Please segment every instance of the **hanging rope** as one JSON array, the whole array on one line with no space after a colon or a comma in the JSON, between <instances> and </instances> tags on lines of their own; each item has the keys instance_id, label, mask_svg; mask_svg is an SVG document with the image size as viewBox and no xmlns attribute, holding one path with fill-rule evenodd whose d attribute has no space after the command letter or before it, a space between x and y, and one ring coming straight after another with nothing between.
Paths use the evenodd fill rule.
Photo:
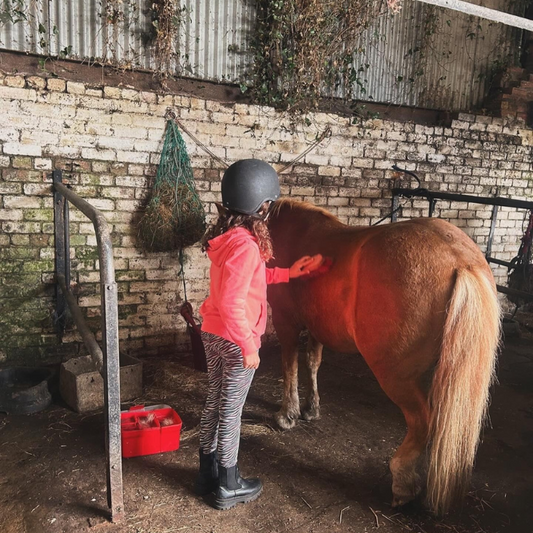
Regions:
<instances>
[{"instance_id":1,"label":"hanging rope","mask_svg":"<svg viewBox=\"0 0 533 533\"><path fill-rule=\"evenodd\" d=\"M207 372L207 366L205 350L201 336L201 329L200 322L195 318L192 305L187 298L186 284L184 268L184 258L183 249L180 249L179 256L180 270L177 277L181 276L183 284L184 300L179 312L186 322L186 328L190 338L193 357L194 368L203 372Z\"/></svg>"},{"instance_id":2,"label":"hanging rope","mask_svg":"<svg viewBox=\"0 0 533 533\"><path fill-rule=\"evenodd\" d=\"M192 134L182 123L177 117L175 111L168 107L165 116L166 119L174 121L199 147L222 166L228 168L229 164L215 154L203 143ZM316 148L325 138L331 135L331 128L328 126L311 146L282 168L278 173L279 174L286 172L290 168L297 162L306 156L310 152Z\"/></svg>"},{"instance_id":3,"label":"hanging rope","mask_svg":"<svg viewBox=\"0 0 533 533\"><path fill-rule=\"evenodd\" d=\"M280 174L283 173L290 168L297 162L305 157L309 153L313 150L327 137L331 136L331 130L329 126L328 126L312 145L303 152L289 163L282 168L278 173Z\"/></svg>"},{"instance_id":4,"label":"hanging rope","mask_svg":"<svg viewBox=\"0 0 533 533\"><path fill-rule=\"evenodd\" d=\"M204 144L199 140L179 121L175 112L168 107L164 118L174 121L197 145L221 165L229 168L229 164L215 154Z\"/></svg>"},{"instance_id":5,"label":"hanging rope","mask_svg":"<svg viewBox=\"0 0 533 533\"><path fill-rule=\"evenodd\" d=\"M184 295L184 299L187 303L186 281L185 279L184 264L184 257L183 248L181 248L179 252L178 261L179 259L180 269L177 275L182 277Z\"/></svg>"}]
</instances>

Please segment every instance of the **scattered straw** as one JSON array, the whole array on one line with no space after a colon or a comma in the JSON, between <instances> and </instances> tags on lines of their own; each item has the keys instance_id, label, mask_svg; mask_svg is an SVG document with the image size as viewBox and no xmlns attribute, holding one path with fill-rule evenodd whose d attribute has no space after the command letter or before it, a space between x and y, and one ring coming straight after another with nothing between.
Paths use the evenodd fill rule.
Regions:
<instances>
[{"instance_id":1,"label":"scattered straw","mask_svg":"<svg viewBox=\"0 0 533 533\"><path fill-rule=\"evenodd\" d=\"M346 510L350 509L350 506L348 506L344 508L340 511L339 520L339 524L342 524L343 514Z\"/></svg>"},{"instance_id":2,"label":"scattered straw","mask_svg":"<svg viewBox=\"0 0 533 533\"><path fill-rule=\"evenodd\" d=\"M375 511L370 507L369 508L373 514L375 518L376 522L376 527L378 528L380 527L379 520L379 519Z\"/></svg>"},{"instance_id":3,"label":"scattered straw","mask_svg":"<svg viewBox=\"0 0 533 533\"><path fill-rule=\"evenodd\" d=\"M311 509L312 509L312 506L302 497L304 496L300 496L300 497L307 506Z\"/></svg>"},{"instance_id":4,"label":"scattered straw","mask_svg":"<svg viewBox=\"0 0 533 533\"><path fill-rule=\"evenodd\" d=\"M200 426L198 425L193 428L189 430L182 431L180 435L180 442L184 442L191 439L192 438L198 436L200 432Z\"/></svg>"}]
</instances>

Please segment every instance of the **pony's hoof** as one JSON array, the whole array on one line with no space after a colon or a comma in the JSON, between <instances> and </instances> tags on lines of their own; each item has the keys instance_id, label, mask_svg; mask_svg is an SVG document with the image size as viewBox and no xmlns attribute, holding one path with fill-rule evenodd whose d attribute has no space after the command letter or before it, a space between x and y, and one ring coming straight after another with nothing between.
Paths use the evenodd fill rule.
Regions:
<instances>
[{"instance_id":1,"label":"pony's hoof","mask_svg":"<svg viewBox=\"0 0 533 533\"><path fill-rule=\"evenodd\" d=\"M275 420L280 429L285 430L292 429L296 424L296 420L290 418L284 414L280 412L278 412L275 416Z\"/></svg>"},{"instance_id":2,"label":"pony's hoof","mask_svg":"<svg viewBox=\"0 0 533 533\"><path fill-rule=\"evenodd\" d=\"M307 421L311 421L320 419L320 413L319 409L304 409L302 412L302 418Z\"/></svg>"},{"instance_id":3,"label":"pony's hoof","mask_svg":"<svg viewBox=\"0 0 533 533\"><path fill-rule=\"evenodd\" d=\"M396 508L401 507L413 501L414 497L413 496L401 495L393 495L392 505L391 503L392 508Z\"/></svg>"},{"instance_id":4,"label":"pony's hoof","mask_svg":"<svg viewBox=\"0 0 533 533\"><path fill-rule=\"evenodd\" d=\"M393 490L393 494L392 507L395 508L404 506L416 500L421 492L421 488L419 484L415 484L414 486L406 487L402 490Z\"/></svg>"}]
</instances>

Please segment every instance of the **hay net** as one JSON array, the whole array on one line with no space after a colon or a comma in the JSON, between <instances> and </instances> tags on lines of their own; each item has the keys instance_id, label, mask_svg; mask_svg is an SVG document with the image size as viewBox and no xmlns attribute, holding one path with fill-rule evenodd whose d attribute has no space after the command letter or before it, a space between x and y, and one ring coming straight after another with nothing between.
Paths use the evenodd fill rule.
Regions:
<instances>
[{"instance_id":1,"label":"hay net","mask_svg":"<svg viewBox=\"0 0 533 533\"><path fill-rule=\"evenodd\" d=\"M195 187L192 169L184 141L175 122L168 119L163 148L151 196L144 213L139 222L139 239L143 248L151 252L164 252L182 249L199 241L204 234L206 225L204 208Z\"/></svg>"}]
</instances>

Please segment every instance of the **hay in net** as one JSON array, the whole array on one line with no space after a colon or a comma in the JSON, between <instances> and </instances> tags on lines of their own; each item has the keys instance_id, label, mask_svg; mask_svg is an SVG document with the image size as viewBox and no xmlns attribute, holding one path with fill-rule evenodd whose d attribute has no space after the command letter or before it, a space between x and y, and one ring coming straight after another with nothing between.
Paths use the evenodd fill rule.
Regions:
<instances>
[{"instance_id":1,"label":"hay in net","mask_svg":"<svg viewBox=\"0 0 533 533\"><path fill-rule=\"evenodd\" d=\"M162 252L176 250L189 246L199 241L205 232L205 211L194 185L193 174L185 144L175 123L170 119L167 123L167 128L165 140L151 198L139 223L138 232L140 242L147 251L154 252Z\"/></svg>"}]
</instances>

